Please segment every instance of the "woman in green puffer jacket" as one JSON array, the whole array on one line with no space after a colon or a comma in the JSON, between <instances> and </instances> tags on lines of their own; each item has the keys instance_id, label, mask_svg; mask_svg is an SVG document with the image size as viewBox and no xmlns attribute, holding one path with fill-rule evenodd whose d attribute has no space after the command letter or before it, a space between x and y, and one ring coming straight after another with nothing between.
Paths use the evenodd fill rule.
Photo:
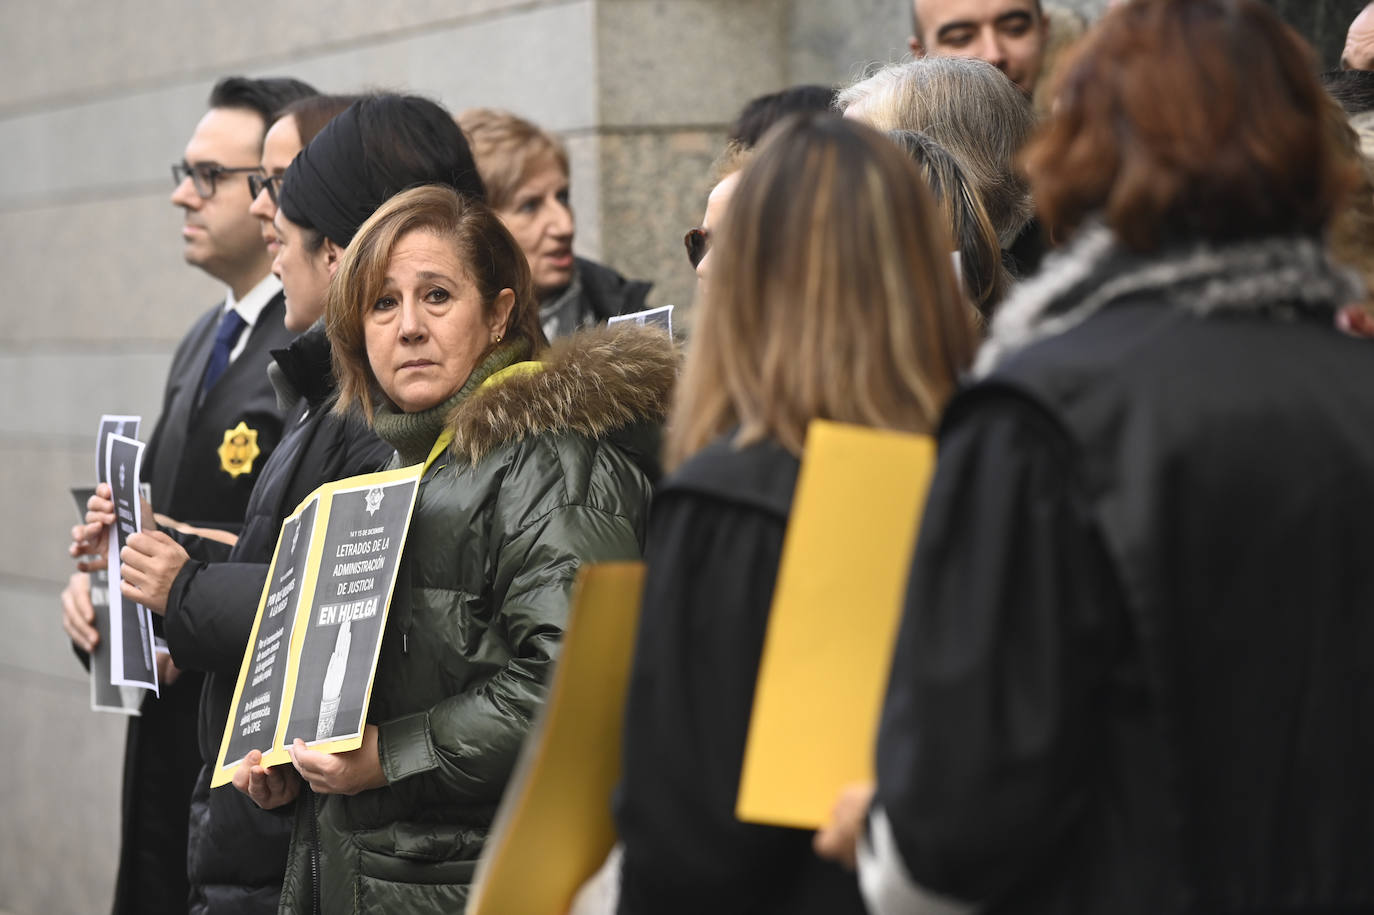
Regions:
<instances>
[{"instance_id":1,"label":"woman in green puffer jacket","mask_svg":"<svg viewBox=\"0 0 1374 915\"><path fill-rule=\"evenodd\" d=\"M380 437L397 447L396 467L424 462L442 438L450 442L422 478L383 643L362 747L349 753L321 754L296 741L292 766L262 770L252 753L234 782L264 807L298 804L280 911L338 913L461 911L491 820L557 658L573 579L581 563L639 558L657 465L658 433L677 367L669 337L652 329L586 331L545 350L525 256L493 212L442 187L429 186L404 192L382 206L360 229L331 286L326 320L340 383L339 410L358 402Z\"/></svg>"}]
</instances>

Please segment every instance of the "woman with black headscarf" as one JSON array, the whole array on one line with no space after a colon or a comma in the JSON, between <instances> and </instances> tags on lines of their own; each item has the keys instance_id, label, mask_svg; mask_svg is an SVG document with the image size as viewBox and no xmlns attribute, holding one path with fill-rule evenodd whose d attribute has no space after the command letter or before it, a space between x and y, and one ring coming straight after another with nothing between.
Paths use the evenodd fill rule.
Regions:
<instances>
[{"instance_id":1,"label":"woman with black headscarf","mask_svg":"<svg viewBox=\"0 0 1374 915\"><path fill-rule=\"evenodd\" d=\"M290 817L262 813L248 798L232 791L208 789L243 657L282 519L322 483L380 469L394 452L359 416L334 412L337 393L331 369L331 352L321 319L330 276L358 227L394 193L416 184L441 183L479 201L485 194L464 139L446 110L417 96L381 95L360 99L330 121L288 167L277 194L279 210L274 222L281 244L273 269L284 282L288 326L309 328L288 349L276 351L270 371L280 399L291 406L284 436L254 487L239 540L224 562L190 561L183 547L163 534L134 535L124 562L124 593L166 615L166 638L178 666L208 671L201 704L200 741L204 765L192 799L191 871L193 912L276 912L291 832Z\"/></svg>"}]
</instances>

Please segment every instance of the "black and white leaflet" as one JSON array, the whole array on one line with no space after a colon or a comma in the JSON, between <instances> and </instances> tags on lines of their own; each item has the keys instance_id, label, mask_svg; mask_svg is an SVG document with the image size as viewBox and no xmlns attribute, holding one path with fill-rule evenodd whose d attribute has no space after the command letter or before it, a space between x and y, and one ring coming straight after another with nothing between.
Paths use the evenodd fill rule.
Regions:
<instances>
[{"instance_id":1,"label":"black and white leaflet","mask_svg":"<svg viewBox=\"0 0 1374 915\"><path fill-rule=\"evenodd\" d=\"M250 750L266 751L271 747L280 710L290 646L319 503L313 499L298 514L283 523L275 560L268 574L269 588L254 637L253 652L237 703L230 713L230 732L223 758L232 761L242 759Z\"/></svg>"},{"instance_id":2,"label":"black and white leaflet","mask_svg":"<svg viewBox=\"0 0 1374 915\"><path fill-rule=\"evenodd\" d=\"M108 564L109 580L111 682L117 685L139 687L159 692L151 612L140 604L123 599L118 584L120 580L119 554L128 538L140 529L141 517L139 474L144 445L137 441L115 433L107 437L106 476L111 487L115 512L115 522L110 531Z\"/></svg>"}]
</instances>

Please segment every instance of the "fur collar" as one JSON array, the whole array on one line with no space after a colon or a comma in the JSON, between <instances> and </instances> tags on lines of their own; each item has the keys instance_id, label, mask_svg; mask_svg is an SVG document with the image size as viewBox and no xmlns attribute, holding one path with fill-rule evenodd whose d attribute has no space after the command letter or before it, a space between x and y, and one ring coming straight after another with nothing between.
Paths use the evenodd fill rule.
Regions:
<instances>
[{"instance_id":1,"label":"fur collar","mask_svg":"<svg viewBox=\"0 0 1374 915\"><path fill-rule=\"evenodd\" d=\"M1163 305L1202 315L1221 313L1261 314L1288 321L1303 313L1332 313L1342 305L1362 299L1363 287L1355 273L1332 265L1321 242L1309 237L1276 237L1225 244L1199 243L1141 255L1119 246L1110 230L1098 223L1084 227L1065 248L1048 256L1041 272L1019 286L995 316L989 337L978 353L972 374L983 378L1014 353L1035 342L1066 331L1113 302L1145 295Z\"/></svg>"},{"instance_id":2,"label":"fur collar","mask_svg":"<svg viewBox=\"0 0 1374 915\"><path fill-rule=\"evenodd\" d=\"M596 439L623 427L643 422L661 423L666 415L680 361L670 338L659 329L621 325L589 328L555 341L540 357L543 371L517 375L479 390L461 402L448 417L454 434L451 452L475 464L501 444L550 431L565 431Z\"/></svg>"}]
</instances>

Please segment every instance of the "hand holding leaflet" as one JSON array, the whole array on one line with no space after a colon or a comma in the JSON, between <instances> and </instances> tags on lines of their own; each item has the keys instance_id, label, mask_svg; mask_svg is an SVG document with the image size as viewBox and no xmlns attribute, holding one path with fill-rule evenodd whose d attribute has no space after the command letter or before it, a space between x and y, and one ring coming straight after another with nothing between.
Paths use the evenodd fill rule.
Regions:
<instances>
[{"instance_id":1,"label":"hand holding leaflet","mask_svg":"<svg viewBox=\"0 0 1374 915\"><path fill-rule=\"evenodd\" d=\"M875 791L874 783L870 782L848 785L840 794L832 810L829 822L816 833L813 839L813 849L819 857L837 862L852 871L856 868L857 847Z\"/></svg>"},{"instance_id":2,"label":"hand holding leaflet","mask_svg":"<svg viewBox=\"0 0 1374 915\"><path fill-rule=\"evenodd\" d=\"M144 530L129 537L120 555L121 571L121 593L124 598L141 604L159 615L164 615L171 587L181 569L190 559L186 550L169 536L159 530Z\"/></svg>"},{"instance_id":3,"label":"hand holding leaflet","mask_svg":"<svg viewBox=\"0 0 1374 915\"><path fill-rule=\"evenodd\" d=\"M107 551L108 529L115 521L115 510L109 482L109 469L107 458L110 437L116 435L137 440L141 420L140 416L105 414L99 420L95 453L96 495L87 499L85 524L73 528L72 535L74 542L69 554L78 559L77 568L84 572L96 571L106 568L105 559ZM99 517L92 519L91 514L93 509L98 511Z\"/></svg>"},{"instance_id":4,"label":"hand holding leaflet","mask_svg":"<svg viewBox=\"0 0 1374 915\"><path fill-rule=\"evenodd\" d=\"M109 532L116 520L116 508L110 483L101 482L87 501L84 523L74 526L71 531L72 543L69 547L69 554L77 559L77 567L80 571L89 572L107 568L106 556ZM155 530L154 513L152 505L147 499L140 496L140 507L139 522L141 531Z\"/></svg>"}]
</instances>

